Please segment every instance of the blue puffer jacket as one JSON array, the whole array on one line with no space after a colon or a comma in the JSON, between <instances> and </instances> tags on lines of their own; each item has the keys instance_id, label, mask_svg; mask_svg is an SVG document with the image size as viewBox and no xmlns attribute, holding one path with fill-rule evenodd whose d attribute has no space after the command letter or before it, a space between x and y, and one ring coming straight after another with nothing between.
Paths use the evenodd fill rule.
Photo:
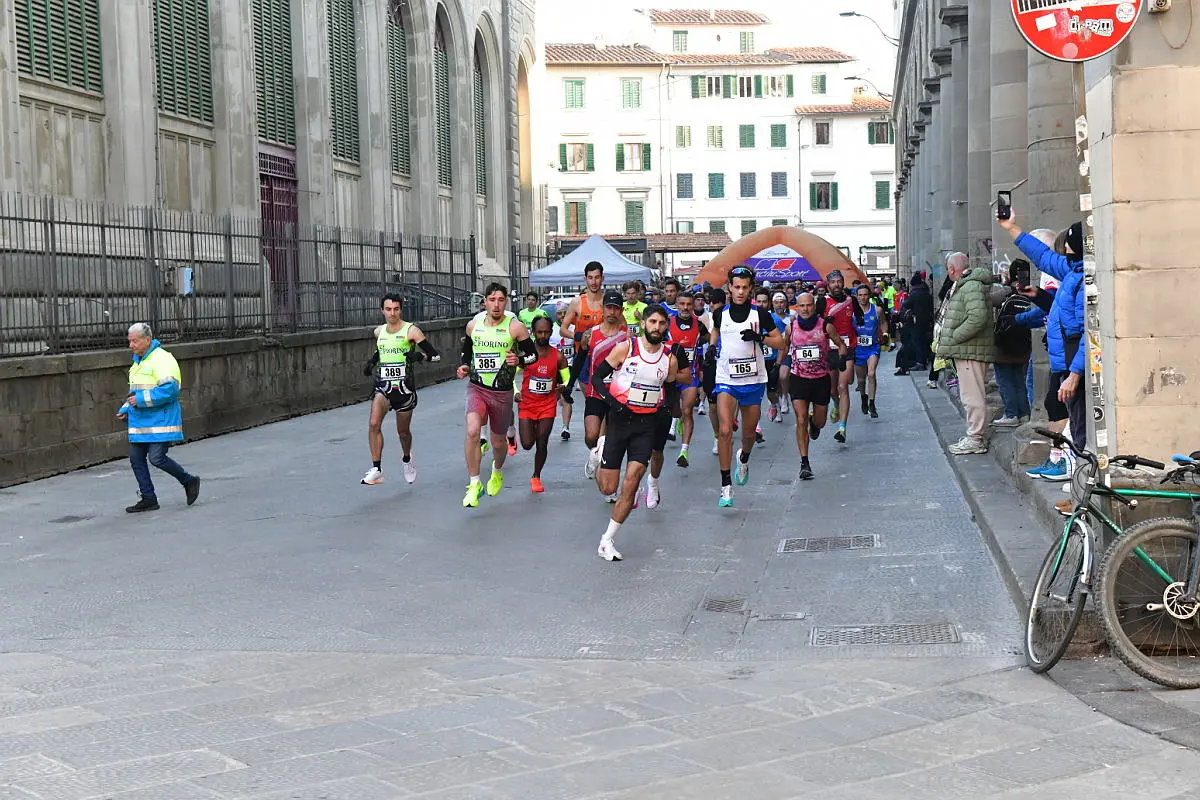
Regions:
<instances>
[{"instance_id":1,"label":"blue puffer jacket","mask_svg":"<svg viewBox=\"0 0 1200 800\"><path fill-rule=\"evenodd\" d=\"M1055 372L1069 371L1083 376L1086 348L1081 342L1070 364L1066 362L1064 336L1081 336L1084 330L1084 284L1083 263L1081 259L1073 260L1056 253L1039 240L1023 232L1016 240L1016 245L1039 269L1059 281L1059 287L1050 310L1046 318L1047 340L1051 370Z\"/></svg>"},{"instance_id":2,"label":"blue puffer jacket","mask_svg":"<svg viewBox=\"0 0 1200 800\"><path fill-rule=\"evenodd\" d=\"M133 362L129 370L129 395L133 400L133 406L127 401L117 412L127 415L128 436L130 442L147 443L183 441L181 406L179 400L181 385L181 373L176 359L155 339L143 357L133 356Z\"/></svg>"}]
</instances>

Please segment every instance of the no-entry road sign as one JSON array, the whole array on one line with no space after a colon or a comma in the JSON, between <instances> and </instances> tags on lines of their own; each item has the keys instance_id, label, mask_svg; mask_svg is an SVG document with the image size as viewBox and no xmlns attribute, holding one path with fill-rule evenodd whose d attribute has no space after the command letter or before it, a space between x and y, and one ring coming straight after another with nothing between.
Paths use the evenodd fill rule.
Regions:
<instances>
[{"instance_id":1,"label":"no-entry road sign","mask_svg":"<svg viewBox=\"0 0 1200 800\"><path fill-rule=\"evenodd\" d=\"M1144 4L1143 0L1123 0L1117 3L1106 0L1011 0L1014 19L1023 36L1033 48L1053 59L1070 62L1081 62L1099 57L1111 51L1127 37L1141 13Z\"/></svg>"}]
</instances>

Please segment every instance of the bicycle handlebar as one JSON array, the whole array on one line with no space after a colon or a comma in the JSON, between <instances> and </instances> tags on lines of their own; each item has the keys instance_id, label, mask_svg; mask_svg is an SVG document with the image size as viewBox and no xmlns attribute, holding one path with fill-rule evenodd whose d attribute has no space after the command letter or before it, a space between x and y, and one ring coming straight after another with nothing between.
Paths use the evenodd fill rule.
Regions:
<instances>
[{"instance_id":1,"label":"bicycle handlebar","mask_svg":"<svg viewBox=\"0 0 1200 800\"><path fill-rule=\"evenodd\" d=\"M1059 447L1067 447L1078 457L1095 464L1096 458L1094 454L1077 448L1069 438L1045 428L1037 427L1035 432L1050 439L1051 443ZM1122 463L1131 468L1142 466L1159 470L1165 469L1165 465L1160 462L1134 455L1119 455L1114 457L1109 461Z\"/></svg>"}]
</instances>

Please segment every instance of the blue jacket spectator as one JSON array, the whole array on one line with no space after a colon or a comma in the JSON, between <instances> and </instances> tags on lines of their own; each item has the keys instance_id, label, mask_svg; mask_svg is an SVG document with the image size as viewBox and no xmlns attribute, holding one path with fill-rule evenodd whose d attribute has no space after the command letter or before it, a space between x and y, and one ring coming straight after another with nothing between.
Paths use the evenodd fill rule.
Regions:
<instances>
[{"instance_id":1,"label":"blue jacket spectator","mask_svg":"<svg viewBox=\"0 0 1200 800\"><path fill-rule=\"evenodd\" d=\"M1041 270L1060 282L1045 320L1050 363L1052 372L1069 371L1083 376L1085 361L1085 348L1080 344L1084 329L1084 279L1082 258L1077 255L1061 255L1027 233L1022 233L1015 241L1016 246ZM1020 324L1027 324L1026 319L1033 320L1036 308L1016 318ZM1069 364L1067 361L1067 344L1072 338L1075 343L1075 351Z\"/></svg>"}]
</instances>

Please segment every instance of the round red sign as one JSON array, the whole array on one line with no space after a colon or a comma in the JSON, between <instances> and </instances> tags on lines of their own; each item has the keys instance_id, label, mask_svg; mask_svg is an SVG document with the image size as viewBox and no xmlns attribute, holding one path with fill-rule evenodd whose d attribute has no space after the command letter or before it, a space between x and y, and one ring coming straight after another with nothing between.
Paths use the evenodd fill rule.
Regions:
<instances>
[{"instance_id":1,"label":"round red sign","mask_svg":"<svg viewBox=\"0 0 1200 800\"><path fill-rule=\"evenodd\" d=\"M1104 0L1011 0L1014 18L1021 33L1032 47L1052 59L1071 62L1087 61L1108 53L1125 39L1138 19L1144 4L1143 0L1126 0L1119 2Z\"/></svg>"}]
</instances>

